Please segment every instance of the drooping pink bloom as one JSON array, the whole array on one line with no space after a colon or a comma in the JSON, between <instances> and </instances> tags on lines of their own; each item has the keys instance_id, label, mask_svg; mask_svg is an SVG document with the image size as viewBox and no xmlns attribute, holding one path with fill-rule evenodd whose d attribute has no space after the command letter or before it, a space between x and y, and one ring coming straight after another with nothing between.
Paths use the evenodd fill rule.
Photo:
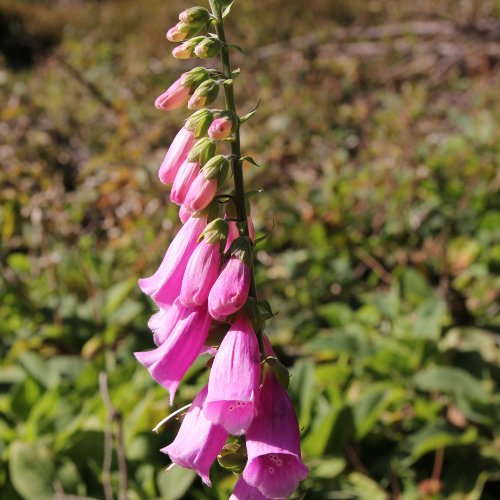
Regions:
<instances>
[{"instance_id":1,"label":"drooping pink bloom","mask_svg":"<svg viewBox=\"0 0 500 500\"><path fill-rule=\"evenodd\" d=\"M195 141L194 132L183 127L179 131L172 142L160 167L158 176L163 184L171 184L174 180L178 172L180 167L186 159Z\"/></svg>"},{"instance_id":2,"label":"drooping pink bloom","mask_svg":"<svg viewBox=\"0 0 500 500\"><path fill-rule=\"evenodd\" d=\"M184 204L187 209L194 212L202 210L207 207L214 198L217 190L218 184L217 178L206 179L202 170L200 172L192 183L185 197Z\"/></svg>"},{"instance_id":3,"label":"drooping pink bloom","mask_svg":"<svg viewBox=\"0 0 500 500\"><path fill-rule=\"evenodd\" d=\"M171 201L179 205L183 203L187 193L191 185L200 171L200 165L196 162L190 162L186 159L180 167L173 183L170 195Z\"/></svg>"},{"instance_id":4,"label":"drooping pink bloom","mask_svg":"<svg viewBox=\"0 0 500 500\"><path fill-rule=\"evenodd\" d=\"M184 274L180 295L180 300L182 304L186 306L193 305L200 305L206 302L210 291L217 277L220 264L220 251L218 243L213 244L209 244L202 240L194 251L190 258Z\"/></svg>"},{"instance_id":5,"label":"drooping pink bloom","mask_svg":"<svg viewBox=\"0 0 500 500\"><path fill-rule=\"evenodd\" d=\"M247 300L250 286L250 268L246 263L241 261L233 255L226 263L214 284L209 294L208 301L208 308L211 316L216 320L223 321L230 315L241 309Z\"/></svg>"},{"instance_id":6,"label":"drooping pink bloom","mask_svg":"<svg viewBox=\"0 0 500 500\"><path fill-rule=\"evenodd\" d=\"M150 351L133 353L139 362L145 366L154 380L167 389L170 395L170 404L173 404L175 393L181 380L203 348L205 340L207 336L211 321L205 306L185 308L180 312L174 327L165 337L157 349Z\"/></svg>"},{"instance_id":7,"label":"drooping pink bloom","mask_svg":"<svg viewBox=\"0 0 500 500\"><path fill-rule=\"evenodd\" d=\"M190 87L182 84L184 78L187 73L184 73L163 93L155 100L155 105L158 109L167 111L178 108L188 102L190 93Z\"/></svg>"},{"instance_id":8,"label":"drooping pink bloom","mask_svg":"<svg viewBox=\"0 0 500 500\"><path fill-rule=\"evenodd\" d=\"M202 479L206 485L211 486L209 475L209 471L212 464L223 447L227 438L227 434L221 426L214 424L205 418L202 411L202 406L207 394L207 386L195 398L183 420L182 424L174 441L168 446L160 450L164 453L168 454L171 460L180 466L193 469Z\"/></svg>"},{"instance_id":9,"label":"drooping pink bloom","mask_svg":"<svg viewBox=\"0 0 500 500\"><path fill-rule=\"evenodd\" d=\"M294 492L301 480L305 479L308 473L308 468L302 462L300 450L300 434L297 420L291 400L287 393L272 373L268 374L261 389L257 415L246 433L246 441L248 461L243 474L243 478L248 484L257 488L265 495L273 499L287 498Z\"/></svg>"},{"instance_id":10,"label":"drooping pink bloom","mask_svg":"<svg viewBox=\"0 0 500 500\"><path fill-rule=\"evenodd\" d=\"M256 488L250 485L246 482L241 475L235 486L232 494L228 500L269 500L269 497L266 496Z\"/></svg>"},{"instance_id":11,"label":"drooping pink bloom","mask_svg":"<svg viewBox=\"0 0 500 500\"><path fill-rule=\"evenodd\" d=\"M172 305L166 309L162 309L152 316L148 323L148 327L153 331L153 340L157 346L161 346L169 336L176 324L183 316L187 316L189 310L183 307L177 298Z\"/></svg>"},{"instance_id":12,"label":"drooping pink bloom","mask_svg":"<svg viewBox=\"0 0 500 500\"><path fill-rule=\"evenodd\" d=\"M191 217L180 230L170 245L158 269L152 276L139 280L139 285L142 291L149 296L161 307L169 307L179 295L182 283L182 278L188 262L197 245L197 240L206 225L206 217Z\"/></svg>"},{"instance_id":13,"label":"drooping pink bloom","mask_svg":"<svg viewBox=\"0 0 500 500\"><path fill-rule=\"evenodd\" d=\"M221 140L227 138L231 135L232 131L233 123L229 117L225 116L226 117L217 118L212 122L208 130L208 134L211 139L217 140Z\"/></svg>"},{"instance_id":14,"label":"drooping pink bloom","mask_svg":"<svg viewBox=\"0 0 500 500\"><path fill-rule=\"evenodd\" d=\"M184 205L181 205L179 209L179 217L182 223L185 224L189 219L192 215L192 212L191 212L184 207Z\"/></svg>"},{"instance_id":15,"label":"drooping pink bloom","mask_svg":"<svg viewBox=\"0 0 500 500\"><path fill-rule=\"evenodd\" d=\"M212 366L208 387L208 394L204 406L204 415L214 423L222 425L231 435L241 435L248 429L256 413L256 406L255 401L258 394L260 379L260 359L259 348L256 335L248 319L243 315L239 315L221 343Z\"/></svg>"}]
</instances>

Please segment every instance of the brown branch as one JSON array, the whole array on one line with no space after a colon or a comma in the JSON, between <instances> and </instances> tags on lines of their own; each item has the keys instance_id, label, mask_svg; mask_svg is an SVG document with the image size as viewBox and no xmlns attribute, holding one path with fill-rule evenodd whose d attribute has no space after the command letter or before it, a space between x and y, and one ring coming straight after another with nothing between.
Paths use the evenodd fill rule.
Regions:
<instances>
[{"instance_id":1,"label":"brown branch","mask_svg":"<svg viewBox=\"0 0 500 500\"><path fill-rule=\"evenodd\" d=\"M111 402L109 394L107 374L104 372L99 373L99 386L102 399L106 408L106 421L104 447L103 470L103 484L105 500L113 500L113 494L111 482L112 450L113 451L112 435L113 415L114 409Z\"/></svg>"}]
</instances>

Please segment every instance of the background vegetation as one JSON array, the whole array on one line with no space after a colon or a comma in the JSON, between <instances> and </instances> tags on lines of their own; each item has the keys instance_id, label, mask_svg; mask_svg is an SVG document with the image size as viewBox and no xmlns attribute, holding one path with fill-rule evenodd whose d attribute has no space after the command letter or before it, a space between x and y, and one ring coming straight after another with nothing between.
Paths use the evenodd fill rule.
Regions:
<instances>
[{"instance_id":1,"label":"background vegetation","mask_svg":"<svg viewBox=\"0 0 500 500\"><path fill-rule=\"evenodd\" d=\"M248 168L249 189L265 188L252 207L258 232L271 235L259 246L257 277L260 290L280 314L267 330L292 373L291 390L300 419L304 457L312 472L298 493L309 499L500 499L500 304L500 139L499 114L500 5L496 1L268 0L264 2L236 0L229 29L230 40L246 48L248 57L234 56L243 69L236 86L241 111L248 111L262 98L260 111L244 130L243 148L264 166ZM137 278L152 273L180 222L155 172L186 112L159 113L151 103L191 63L172 60L164 33L189 1L0 1L0 163L0 360L0 498L8 500L83 497L104 498L104 486L110 484L116 496L120 486L120 460L125 452L129 499L226 499L235 478L218 466L213 467L214 490L203 487L191 472L176 468L165 474L168 458L158 451L174 437L178 423L169 424L156 435L150 431L170 411L165 393L133 359L132 352L153 347L147 322L153 307L136 286ZM174 409L188 403L207 379L201 359L182 383ZM99 372L106 372L114 411L107 410L99 389ZM105 471L105 439L115 438L109 481Z\"/></svg>"}]
</instances>

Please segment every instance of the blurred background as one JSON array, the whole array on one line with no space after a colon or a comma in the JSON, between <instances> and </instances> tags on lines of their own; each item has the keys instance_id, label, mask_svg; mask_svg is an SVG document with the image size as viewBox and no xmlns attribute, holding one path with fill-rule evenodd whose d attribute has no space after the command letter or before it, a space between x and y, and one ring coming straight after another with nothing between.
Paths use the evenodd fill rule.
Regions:
<instances>
[{"instance_id":1,"label":"blurred background","mask_svg":"<svg viewBox=\"0 0 500 500\"><path fill-rule=\"evenodd\" d=\"M235 85L240 113L248 112L262 99L260 110L243 130L243 149L263 166L246 169L248 189L263 189L251 209L258 233L270 235L258 248L257 280L260 292L279 313L267 330L292 375L290 389L300 419L304 457L312 472L296 497L311 499L500 499L500 126L500 2L493 0L307 0L236 1L226 27L230 41L245 48L247 56L234 51L233 62L243 70ZM227 499L236 478L216 464L212 470L214 489L207 489L191 472L177 467L166 474L169 459L158 451L173 439L179 424L172 421L156 434L150 430L170 412L166 392L155 384L131 354L154 347L147 324L153 305L139 291L135 281L154 272L179 224L176 207L168 203L168 190L157 180L157 170L169 144L187 114L185 109L163 114L153 107L154 98L195 62L174 60L164 35L182 9L194 5L186 1L0 0L0 275L0 497L5 500L90 498L169 499ZM187 404L208 379L201 359L182 382L173 410Z\"/></svg>"}]
</instances>

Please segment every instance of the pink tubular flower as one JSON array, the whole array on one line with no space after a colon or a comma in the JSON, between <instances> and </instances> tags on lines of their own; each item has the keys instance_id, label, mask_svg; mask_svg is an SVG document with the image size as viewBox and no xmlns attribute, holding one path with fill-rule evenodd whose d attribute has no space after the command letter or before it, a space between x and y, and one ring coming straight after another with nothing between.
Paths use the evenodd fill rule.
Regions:
<instances>
[{"instance_id":1,"label":"pink tubular flower","mask_svg":"<svg viewBox=\"0 0 500 500\"><path fill-rule=\"evenodd\" d=\"M190 162L186 159L182 165L181 165L173 183L170 195L171 201L179 205L183 203L187 193L190 187L200 170L200 165L196 162Z\"/></svg>"},{"instance_id":2,"label":"pink tubular flower","mask_svg":"<svg viewBox=\"0 0 500 500\"><path fill-rule=\"evenodd\" d=\"M266 496L256 488L250 485L246 482L241 475L235 486L232 494L228 500L269 500L269 497Z\"/></svg>"},{"instance_id":3,"label":"pink tubular flower","mask_svg":"<svg viewBox=\"0 0 500 500\"><path fill-rule=\"evenodd\" d=\"M208 301L208 307L210 315L216 320L223 321L230 315L235 313L245 304L248 297L250 282L250 269L248 265L240 260L236 257L232 256L224 266L209 294Z\"/></svg>"},{"instance_id":4,"label":"pink tubular flower","mask_svg":"<svg viewBox=\"0 0 500 500\"><path fill-rule=\"evenodd\" d=\"M166 111L178 108L188 102L190 93L190 87L182 85L183 77L187 74L184 73L163 93L155 100L155 105L158 109Z\"/></svg>"},{"instance_id":5,"label":"pink tubular flower","mask_svg":"<svg viewBox=\"0 0 500 500\"><path fill-rule=\"evenodd\" d=\"M186 159L195 141L194 132L183 127L181 128L172 142L170 147L160 167L158 175L162 183L167 184L171 184L174 180L178 172L180 167Z\"/></svg>"},{"instance_id":6,"label":"pink tubular flower","mask_svg":"<svg viewBox=\"0 0 500 500\"><path fill-rule=\"evenodd\" d=\"M204 174L201 170L191 185L185 197L184 204L187 209L194 212L202 210L207 207L214 198L217 190L218 184L217 178L206 179Z\"/></svg>"},{"instance_id":7,"label":"pink tubular flower","mask_svg":"<svg viewBox=\"0 0 500 500\"><path fill-rule=\"evenodd\" d=\"M184 224L189 220L192 215L192 212L188 211L183 205L181 205L179 211L179 217L182 223Z\"/></svg>"},{"instance_id":8,"label":"pink tubular flower","mask_svg":"<svg viewBox=\"0 0 500 500\"><path fill-rule=\"evenodd\" d=\"M165 337L159 348L151 351L133 353L137 360L147 368L153 379L168 390L170 394L170 404L172 405L177 388L181 380L203 348L208 332L211 320L205 307L184 308L180 312L175 325Z\"/></svg>"},{"instance_id":9,"label":"pink tubular flower","mask_svg":"<svg viewBox=\"0 0 500 500\"><path fill-rule=\"evenodd\" d=\"M259 348L256 335L249 321L244 315L240 315L225 336L218 350L213 363L208 386L208 394L204 406L204 415L215 424L221 424L231 435L241 435L248 429L256 413L255 400L259 388L260 376L260 359Z\"/></svg>"},{"instance_id":10,"label":"pink tubular flower","mask_svg":"<svg viewBox=\"0 0 500 500\"><path fill-rule=\"evenodd\" d=\"M300 436L298 424L292 403L288 395L273 374L269 374L266 378L262 387L259 402L258 413L247 432L246 441L248 461L242 477L250 485L255 487L268 497L274 499L286 498L294 492L301 480L305 479L308 473L308 468L302 462L300 450Z\"/></svg>"},{"instance_id":11,"label":"pink tubular flower","mask_svg":"<svg viewBox=\"0 0 500 500\"><path fill-rule=\"evenodd\" d=\"M220 140L228 138L232 134L233 123L231 119L227 117L216 118L211 124L208 130L208 134L210 138L216 140Z\"/></svg>"},{"instance_id":12,"label":"pink tubular flower","mask_svg":"<svg viewBox=\"0 0 500 500\"><path fill-rule=\"evenodd\" d=\"M182 467L191 468L200 476L206 485L211 486L209 475L209 471L212 464L223 447L227 438L227 434L221 426L215 425L206 419L203 415L202 406L207 394L207 386L196 396L183 421L175 440L168 446L162 449L162 452L168 454L171 460Z\"/></svg>"},{"instance_id":13,"label":"pink tubular flower","mask_svg":"<svg viewBox=\"0 0 500 500\"><path fill-rule=\"evenodd\" d=\"M211 288L217 278L220 262L220 254L219 243L209 244L204 241L200 242L190 258L184 274L180 295L180 300L182 304L186 306L193 305L200 305L206 302Z\"/></svg>"},{"instance_id":14,"label":"pink tubular flower","mask_svg":"<svg viewBox=\"0 0 500 500\"><path fill-rule=\"evenodd\" d=\"M180 230L170 245L158 269L152 276L139 280L139 285L142 291L153 299L160 306L166 308L171 305L178 296L181 288L183 275L190 257L197 245L197 240L206 225L206 217L191 217Z\"/></svg>"}]
</instances>

